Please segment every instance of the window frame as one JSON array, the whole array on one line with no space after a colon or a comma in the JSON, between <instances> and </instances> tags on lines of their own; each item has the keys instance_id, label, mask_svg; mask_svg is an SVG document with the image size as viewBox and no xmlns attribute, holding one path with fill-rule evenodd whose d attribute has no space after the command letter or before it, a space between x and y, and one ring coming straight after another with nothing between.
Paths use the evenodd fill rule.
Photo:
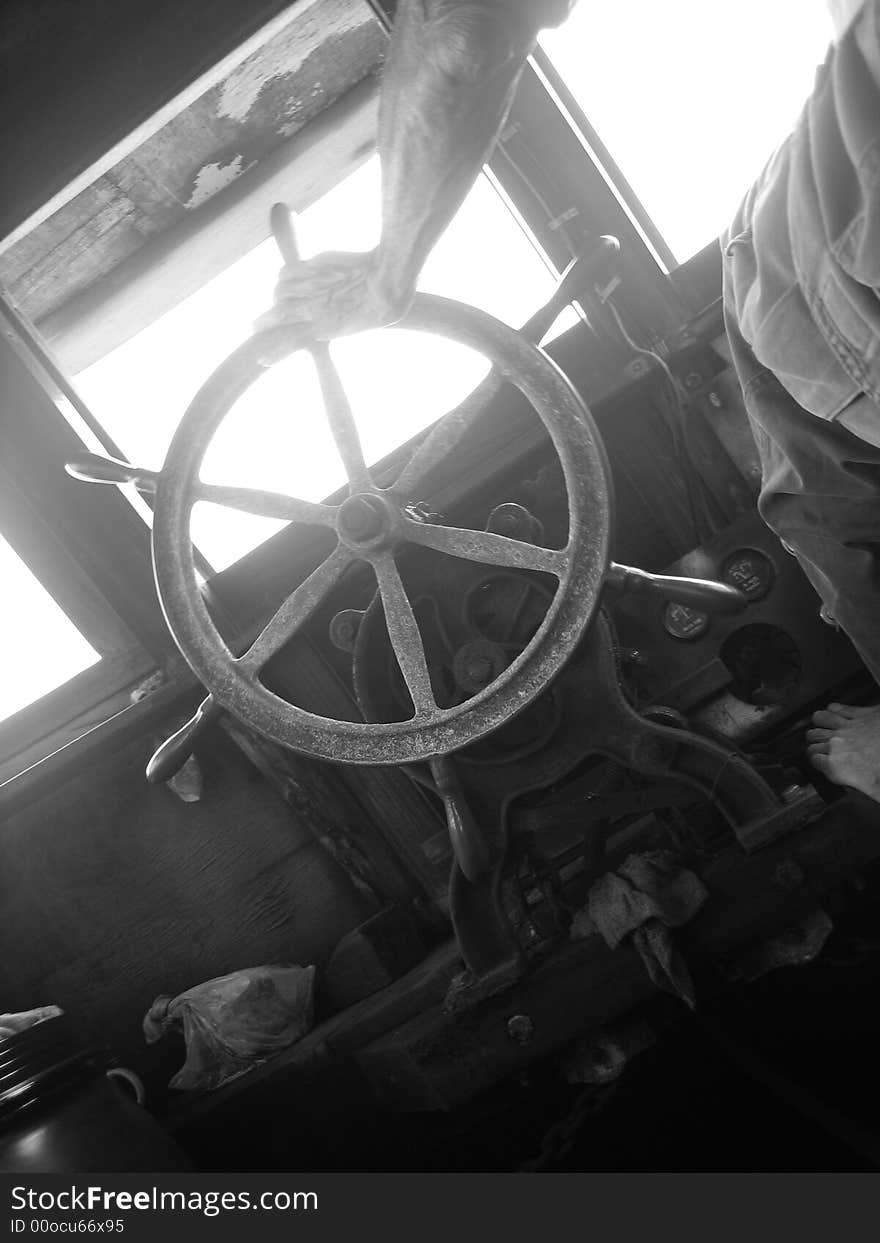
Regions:
<instances>
[{"instance_id":1,"label":"window frame","mask_svg":"<svg viewBox=\"0 0 880 1243\"><path fill-rule=\"evenodd\" d=\"M148 528L116 488L90 488L66 475L63 463L86 448L58 409L57 373L30 328L5 298L0 301L0 533L99 656L94 664L0 722L0 783L126 705L131 688L153 671L173 664L173 646L164 624L153 584Z\"/></svg>"}]
</instances>

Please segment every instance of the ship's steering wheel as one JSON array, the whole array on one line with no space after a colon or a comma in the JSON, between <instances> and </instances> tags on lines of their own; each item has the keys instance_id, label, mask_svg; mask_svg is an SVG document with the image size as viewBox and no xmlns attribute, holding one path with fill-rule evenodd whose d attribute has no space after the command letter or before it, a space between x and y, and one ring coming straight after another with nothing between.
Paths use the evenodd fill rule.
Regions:
<instances>
[{"instance_id":1,"label":"ship's steering wheel","mask_svg":"<svg viewBox=\"0 0 880 1243\"><path fill-rule=\"evenodd\" d=\"M306 328L285 326L260 332L235 351L208 379L187 410L172 441L156 487L153 539L155 575L163 611L179 649L211 694L211 709L224 708L266 737L317 758L363 764L410 763L453 752L496 729L540 695L568 660L596 611L607 566L611 506L609 472L599 436L589 412L559 368L515 330L471 307L420 293L398 327L439 334L486 355L500 375L523 393L542 421L560 461L568 497L568 537L564 548L547 548L495 534L433 523L412 510L423 479L458 443L479 412L466 403L434 425L389 487L377 487L365 462L354 418L324 342L314 342ZM493 566L544 572L557 582L557 590L541 626L521 655L494 681L465 702L444 710L435 701L422 639L396 563L397 553L408 543ZM301 349L310 349L318 367L329 426L347 474L349 495L338 505L318 504L280 495L205 485L199 482L199 467L217 429L238 398L272 365ZM371 566L383 604L389 637L414 707L410 720L381 724L358 723L318 716L281 699L259 680L264 664L301 628L348 569L360 561ZM328 557L290 594L245 653L233 656L212 620L198 584L190 534L190 513L200 499L333 530L337 544Z\"/></svg>"},{"instance_id":2,"label":"ship's steering wheel","mask_svg":"<svg viewBox=\"0 0 880 1243\"><path fill-rule=\"evenodd\" d=\"M154 494L153 557L159 597L169 628L184 657L210 693L193 719L159 749L147 770L151 780L164 780L179 768L202 728L224 708L267 738L316 758L360 764L407 764L450 754L496 730L537 698L566 664L593 618L603 589L646 592L709 611L736 612L746 605L740 593L725 584L652 575L608 561L611 502L610 472L600 437L588 409L559 368L521 333L469 306L421 293L396 327L439 334L483 354L494 365L493 375L519 388L542 422L561 465L567 495L568 529L564 547L551 548L494 533L451 526L426 518L421 490L427 477L460 443L483 411L488 382L430 429L391 483L379 487L365 461L356 424L326 342L316 340L308 327L286 325L258 332L224 361L202 387L182 418L159 474L88 454L68 464L70 473L93 482L129 482ZM502 569L541 572L556 587L545 617L525 649L492 681L460 704L441 708L434 692L422 637L397 564L397 556L407 543ZM318 371L329 426L348 478L348 495L338 504L321 504L260 490L203 484L199 468L215 433L236 402L268 369L301 349L310 351ZM260 681L264 666L305 624L350 568L360 563L371 566L384 610L387 632L414 708L410 719L383 723L354 722L316 715L283 699ZM336 544L329 556L291 592L244 653L232 653L212 618L199 585L190 530L191 510L199 499L334 532ZM286 260L297 257L289 216L283 205L275 205L272 224ZM573 293L574 263L547 309L546 327Z\"/></svg>"}]
</instances>

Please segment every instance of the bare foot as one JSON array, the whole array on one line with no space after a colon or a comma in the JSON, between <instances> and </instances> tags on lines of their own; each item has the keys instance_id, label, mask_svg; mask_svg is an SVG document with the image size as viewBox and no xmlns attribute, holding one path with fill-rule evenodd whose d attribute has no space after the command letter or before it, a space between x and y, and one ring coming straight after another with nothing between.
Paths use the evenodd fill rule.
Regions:
<instances>
[{"instance_id":1,"label":"bare foot","mask_svg":"<svg viewBox=\"0 0 880 1243\"><path fill-rule=\"evenodd\" d=\"M814 728L807 730L808 756L812 764L832 783L854 788L880 803L880 705L868 707L856 707L833 703L813 715Z\"/></svg>"}]
</instances>

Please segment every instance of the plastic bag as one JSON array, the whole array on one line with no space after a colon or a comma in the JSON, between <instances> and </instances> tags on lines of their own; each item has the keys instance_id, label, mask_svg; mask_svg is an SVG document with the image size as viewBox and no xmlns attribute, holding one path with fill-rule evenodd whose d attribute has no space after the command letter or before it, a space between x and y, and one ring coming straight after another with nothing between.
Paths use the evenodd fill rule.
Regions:
<instances>
[{"instance_id":1,"label":"plastic bag","mask_svg":"<svg viewBox=\"0 0 880 1243\"><path fill-rule=\"evenodd\" d=\"M313 1018L314 966L262 966L241 970L196 986L174 998L162 995L156 999L144 1019L143 1028L147 1043L153 1043L169 1031L182 1030L186 1045L186 1061L168 1086L181 1090L204 1090L215 1088L297 1041L311 1029Z\"/></svg>"}]
</instances>

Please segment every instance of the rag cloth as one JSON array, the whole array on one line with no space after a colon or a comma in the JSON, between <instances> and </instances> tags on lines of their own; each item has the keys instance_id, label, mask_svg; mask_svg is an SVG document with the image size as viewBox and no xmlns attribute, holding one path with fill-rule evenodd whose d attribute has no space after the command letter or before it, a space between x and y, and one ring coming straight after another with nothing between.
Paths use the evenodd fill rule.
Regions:
<instances>
[{"instance_id":1,"label":"rag cloth","mask_svg":"<svg viewBox=\"0 0 880 1243\"><path fill-rule=\"evenodd\" d=\"M639 954L650 978L658 987L679 997L692 1009L697 1005L693 981L682 955L675 948L670 929L684 925L694 917L708 898L708 891L697 875L679 864L670 852L658 851L631 855L616 871L605 874L591 887L586 905L576 916L572 926L572 939L581 939L597 931L611 949L615 949L628 937Z\"/></svg>"}]
</instances>

